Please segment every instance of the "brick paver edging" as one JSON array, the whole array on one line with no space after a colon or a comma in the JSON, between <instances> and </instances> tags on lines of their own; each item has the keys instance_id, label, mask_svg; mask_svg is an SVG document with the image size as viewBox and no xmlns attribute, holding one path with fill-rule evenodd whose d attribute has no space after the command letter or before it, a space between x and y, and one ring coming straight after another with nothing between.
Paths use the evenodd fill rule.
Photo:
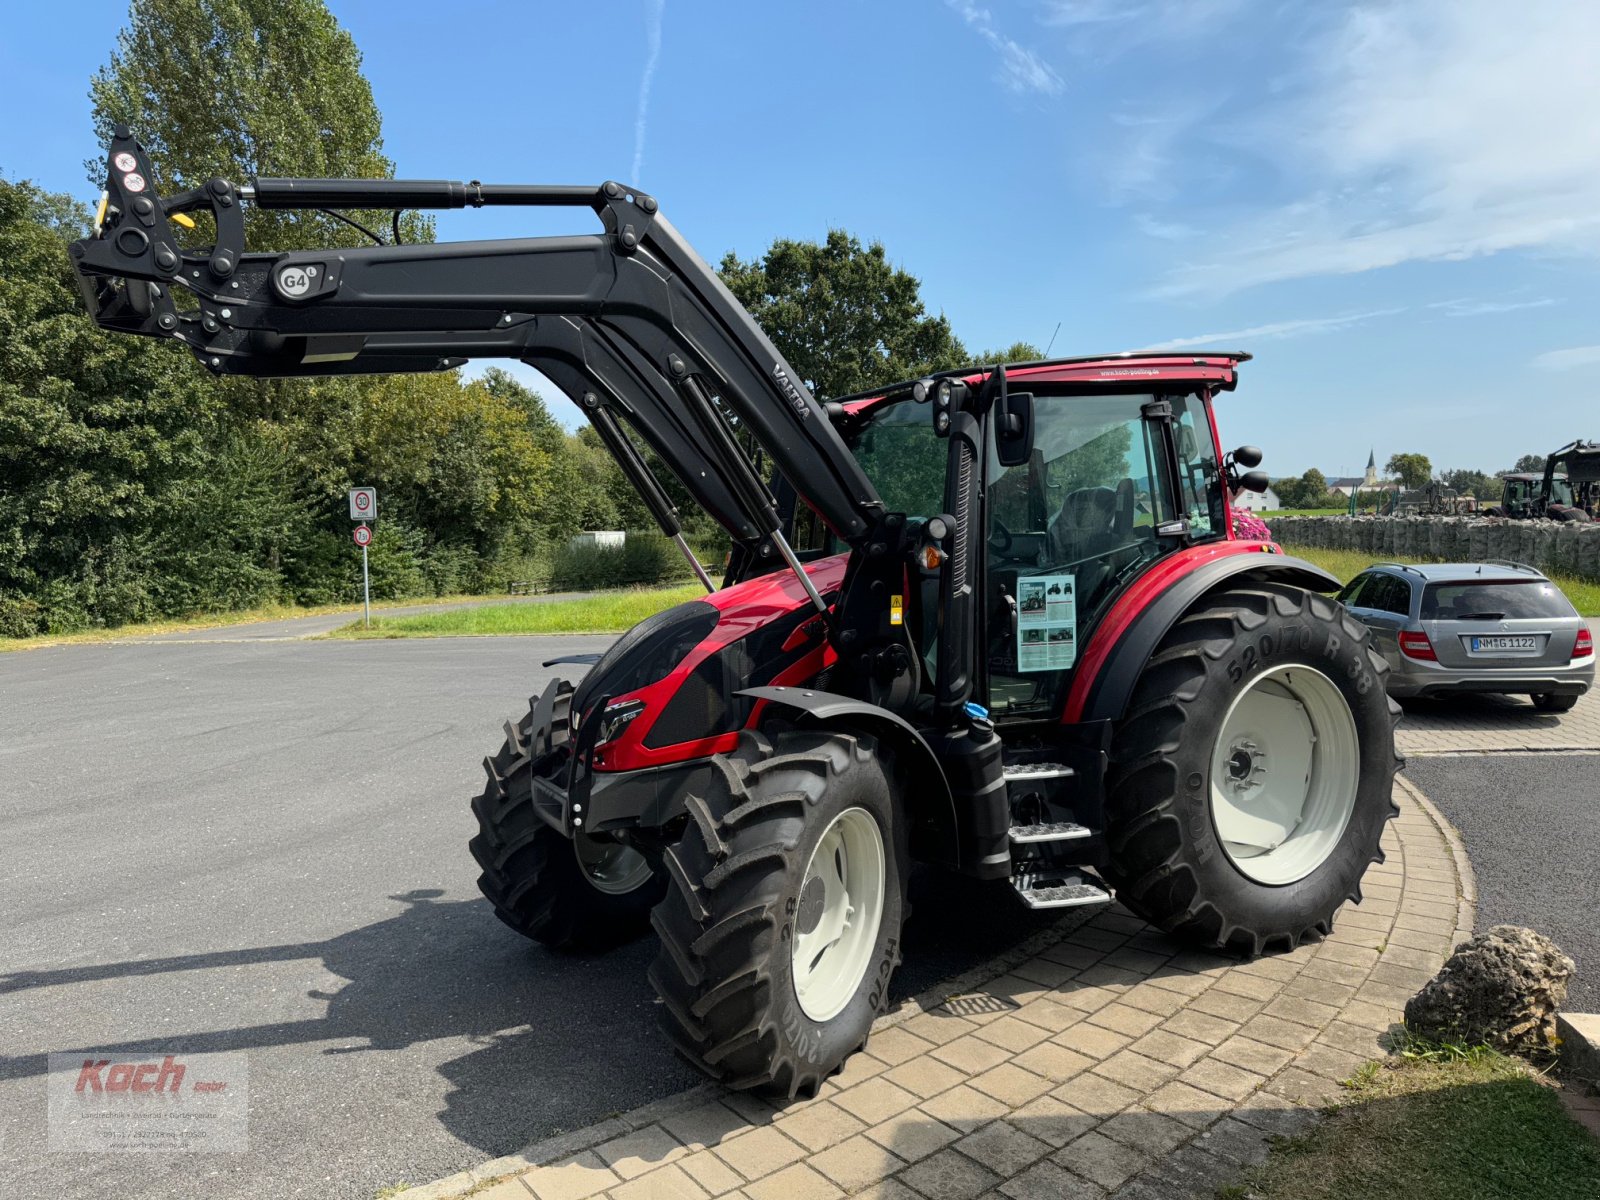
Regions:
<instances>
[{"instance_id":1,"label":"brick paver edging","mask_svg":"<svg viewBox=\"0 0 1600 1200\"><path fill-rule=\"evenodd\" d=\"M755 1200L825 1200L851 1194L883 1200L965 1200L996 1189L1011 1200L1066 1197L1162 1200L1208 1191L1265 1155L1269 1136L1301 1129L1362 1062L1385 1053L1380 1038L1397 1022L1406 999L1435 973L1456 942L1471 936L1476 888L1460 837L1419 791L1402 781L1396 790L1402 813L1385 834L1386 862L1368 871L1362 905L1345 909L1328 941L1247 963L1182 949L1120 908L1107 911L1070 933L1035 939L969 979L902 1007L876 1024L868 1046L812 1100L778 1105L708 1085L404 1193L396 1200L442 1200L469 1194L477 1200L699 1200L722 1196Z\"/></svg>"}]
</instances>

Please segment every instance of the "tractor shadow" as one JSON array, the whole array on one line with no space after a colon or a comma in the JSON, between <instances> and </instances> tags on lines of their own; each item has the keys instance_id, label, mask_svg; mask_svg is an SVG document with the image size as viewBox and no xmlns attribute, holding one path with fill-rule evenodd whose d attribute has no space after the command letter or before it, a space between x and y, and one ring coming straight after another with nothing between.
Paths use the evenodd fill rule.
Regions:
<instances>
[{"instance_id":1,"label":"tractor shadow","mask_svg":"<svg viewBox=\"0 0 1600 1200\"><path fill-rule=\"evenodd\" d=\"M49 1052L119 1054L300 1050L260 1061L279 1089L322 1088L346 1078L357 1088L381 1090L386 1107L416 1071L416 1049L439 1041L472 1048L436 1064L449 1089L437 1118L452 1136L490 1156L506 1154L562 1130L575 1129L695 1085L701 1077L673 1054L655 1028L655 1000L646 976L656 943L648 936L601 956L556 955L529 943L499 925L482 899L446 900L438 889L420 889L389 897L401 907L393 916L325 939L57 969L0 973L0 1001L57 1002L30 992L62 989L68 1001L116 1007L141 978L170 989L172 975L222 969L236 974L232 987L262 997L263 1011L273 990L252 968L276 969L308 959L348 982L335 989L301 992L327 1006L318 1017L196 1031L167 1025L166 1032L107 1043L76 1045L69 1029L59 1030L59 1041L34 1053L0 1057L0 1081L44 1076ZM905 931L905 965L897 975L892 998L897 1001L984 963L1014 944L1061 921L1021 909L1004 890L930 872L912 879L913 916ZM302 1079L292 1066L308 1057L342 1059L349 1067L316 1067Z\"/></svg>"}]
</instances>

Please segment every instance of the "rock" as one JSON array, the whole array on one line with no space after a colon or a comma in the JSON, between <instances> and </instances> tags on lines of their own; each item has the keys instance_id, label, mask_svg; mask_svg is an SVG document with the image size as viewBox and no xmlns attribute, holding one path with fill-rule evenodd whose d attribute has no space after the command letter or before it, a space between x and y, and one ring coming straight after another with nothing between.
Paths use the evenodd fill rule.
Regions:
<instances>
[{"instance_id":1,"label":"rock","mask_svg":"<svg viewBox=\"0 0 1600 1200\"><path fill-rule=\"evenodd\" d=\"M1549 1058L1556 1044L1556 1014L1565 997L1576 964L1549 939L1529 929L1501 924L1459 946L1435 977L1405 1004L1405 1021L1410 1032L1430 1040L1489 1045L1504 1052L1531 1058Z\"/></svg>"}]
</instances>

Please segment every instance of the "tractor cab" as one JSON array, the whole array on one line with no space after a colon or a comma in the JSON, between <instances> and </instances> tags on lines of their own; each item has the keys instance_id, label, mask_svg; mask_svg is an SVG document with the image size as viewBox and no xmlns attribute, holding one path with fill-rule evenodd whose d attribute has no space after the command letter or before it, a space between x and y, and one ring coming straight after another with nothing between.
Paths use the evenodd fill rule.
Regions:
<instances>
[{"instance_id":1,"label":"tractor cab","mask_svg":"<svg viewBox=\"0 0 1600 1200\"><path fill-rule=\"evenodd\" d=\"M1544 492L1544 477L1536 473L1516 473L1504 476L1504 488L1502 506L1507 516L1525 518L1540 516L1550 504L1569 507L1573 504L1573 490L1565 474L1555 473L1550 479L1548 497Z\"/></svg>"},{"instance_id":2,"label":"tractor cab","mask_svg":"<svg viewBox=\"0 0 1600 1200\"><path fill-rule=\"evenodd\" d=\"M977 455L981 580L974 590L976 640L981 658L971 697L999 723L1060 718L1086 645L1117 599L1165 558L1199 547L1225 547L1229 540L1228 477L1236 468L1218 452L1210 405L1216 391L1233 388L1235 368L1247 355L1174 356L1155 354L1027 364L949 376L974 394L1005 380L1005 407L991 399L981 425L982 453ZM929 399L940 380L839 401L845 439L890 512L903 513L912 525L948 525L948 455ZM939 671L939 579L924 570L906 598L928 692ZM1234 478L1231 486L1253 486L1259 481Z\"/></svg>"}]
</instances>

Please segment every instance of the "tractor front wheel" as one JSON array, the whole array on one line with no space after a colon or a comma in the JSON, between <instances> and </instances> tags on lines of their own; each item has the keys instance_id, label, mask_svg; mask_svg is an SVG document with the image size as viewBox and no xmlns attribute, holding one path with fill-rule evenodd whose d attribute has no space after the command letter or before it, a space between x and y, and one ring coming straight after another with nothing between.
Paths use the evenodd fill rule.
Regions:
<instances>
[{"instance_id":1,"label":"tractor front wheel","mask_svg":"<svg viewBox=\"0 0 1600 1200\"><path fill-rule=\"evenodd\" d=\"M1336 908L1359 895L1366 866L1383 858L1379 844L1384 824L1398 812L1392 801L1393 777L1400 764L1393 749L1393 727L1400 710L1385 694L1386 663L1370 646L1367 630L1336 603L1309 591L1268 582L1244 586L1210 597L1176 624L1150 658L1114 738L1107 787L1108 875L1125 903L1159 927L1202 946L1253 955L1330 933Z\"/></svg>"},{"instance_id":2,"label":"tractor front wheel","mask_svg":"<svg viewBox=\"0 0 1600 1200\"><path fill-rule=\"evenodd\" d=\"M671 885L652 917L662 947L650 971L667 1035L690 1062L733 1089L758 1088L787 1096L811 1093L866 1041L873 1019L887 1007L888 981L898 963L908 851L894 796L892 767L870 737L793 731L769 740L747 733L736 750L714 760L717 770L705 794L687 799L689 822L681 840L663 855Z\"/></svg>"},{"instance_id":3,"label":"tractor front wheel","mask_svg":"<svg viewBox=\"0 0 1600 1200\"><path fill-rule=\"evenodd\" d=\"M551 778L566 764L571 688L557 697L548 728L535 728L538 697L530 702L530 711L514 727L508 723L506 740L497 754L484 762L488 785L471 803L480 828L468 845L482 871L478 883L499 919L512 929L555 950L603 949L636 937L647 929L650 911L662 896L666 884L642 853L623 842L579 832L570 841L534 812L533 779L536 774Z\"/></svg>"}]
</instances>

